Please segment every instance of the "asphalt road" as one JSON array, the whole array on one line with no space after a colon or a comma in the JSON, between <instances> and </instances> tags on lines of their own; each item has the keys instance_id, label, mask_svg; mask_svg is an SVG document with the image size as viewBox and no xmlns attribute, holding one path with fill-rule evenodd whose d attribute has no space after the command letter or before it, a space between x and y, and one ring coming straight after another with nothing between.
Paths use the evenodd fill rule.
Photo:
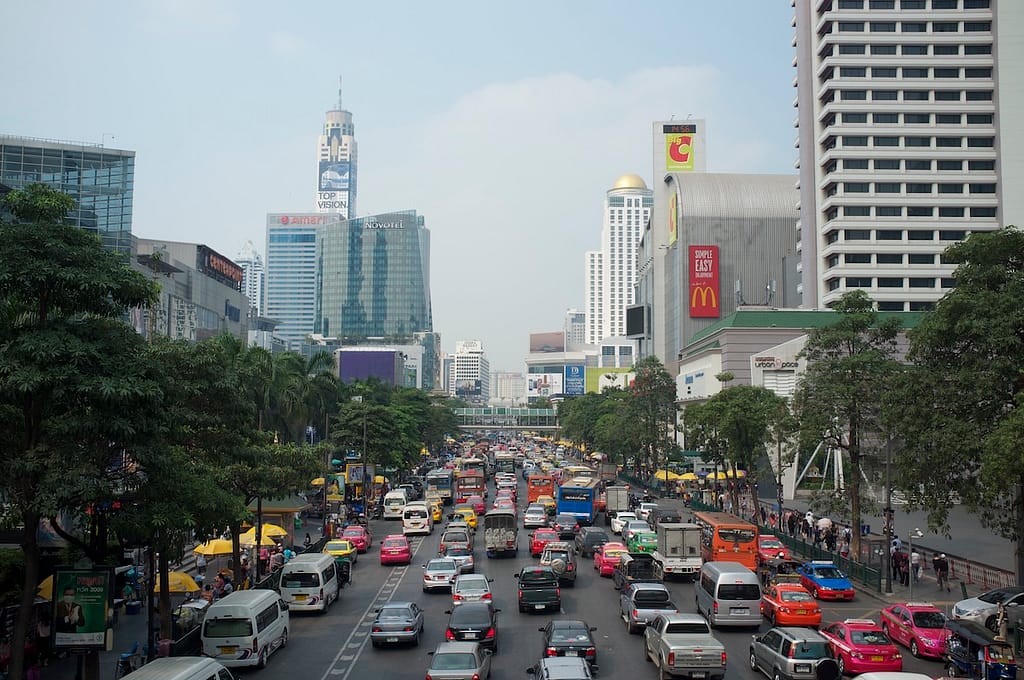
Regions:
<instances>
[{"instance_id":1,"label":"asphalt road","mask_svg":"<svg viewBox=\"0 0 1024 680\"><path fill-rule=\"evenodd\" d=\"M382 567L379 563L379 542L387 533L401 533L400 524L376 520L371 527L375 544L369 553L360 556L353 574L354 582L342 590L341 598L326 615L292 613L289 646L274 654L265 670L241 671L238 675L266 680L325 680L423 678L429 663L428 652L444 639L444 629L451 602L448 593L422 593L421 568L436 552L441 532L414 540L414 559L410 567ZM654 666L643 661L642 636L628 634L618 614L618 596L610 579L597 577L591 561L580 558L580 571L576 587L563 588L561 618L580 618L597 627L599 678L656 678ZM489 559L484 554L481 529L475 553L477 570L493 578L494 601L499 609L498 652L494 657L492 677L496 680L526 679L526 669L538 660L541 650L541 634L539 630L553 615L517 613L516 581L513 576L521 566L534 562L527 550L527 532L520 530L520 550L517 558ZM426 612L426 630L420 647L374 649L369 643L369 630L375 608L388 601L417 601ZM758 631L721 629L714 632L727 648L728 657L727 680L764 678L750 671L747 660L750 636ZM825 623L848 618L878 618L879 602L861 595L851 603L823 603ZM668 584L681 611L695 612L693 584L674 580ZM924 673L933 677L944 674L940 663L912 658L906 649L904 653L904 670ZM763 632L770 627L765 620L759 628ZM519 490L526 494L522 481Z\"/></svg>"}]
</instances>

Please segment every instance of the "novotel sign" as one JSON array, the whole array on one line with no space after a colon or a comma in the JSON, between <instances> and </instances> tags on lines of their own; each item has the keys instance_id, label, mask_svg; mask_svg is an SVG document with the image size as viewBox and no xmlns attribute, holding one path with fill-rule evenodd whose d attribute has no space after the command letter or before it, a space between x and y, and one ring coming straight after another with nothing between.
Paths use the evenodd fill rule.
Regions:
<instances>
[{"instance_id":1,"label":"novotel sign","mask_svg":"<svg viewBox=\"0 0 1024 680\"><path fill-rule=\"evenodd\" d=\"M778 370L789 368L796 368L798 364L796 360L785 360L779 357L767 356L756 356L753 358L754 368L766 368Z\"/></svg>"},{"instance_id":2,"label":"novotel sign","mask_svg":"<svg viewBox=\"0 0 1024 680\"><path fill-rule=\"evenodd\" d=\"M364 224L364 228L369 230L371 229L375 230L398 229L405 229L406 225L402 222L398 221L388 222L378 222L368 222Z\"/></svg>"}]
</instances>

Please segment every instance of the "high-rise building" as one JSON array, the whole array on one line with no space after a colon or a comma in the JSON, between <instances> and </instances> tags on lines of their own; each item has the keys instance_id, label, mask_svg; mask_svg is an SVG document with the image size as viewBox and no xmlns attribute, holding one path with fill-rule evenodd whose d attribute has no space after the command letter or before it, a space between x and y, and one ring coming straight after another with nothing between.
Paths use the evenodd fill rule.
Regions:
<instances>
[{"instance_id":1,"label":"high-rise building","mask_svg":"<svg viewBox=\"0 0 1024 680\"><path fill-rule=\"evenodd\" d=\"M486 404L490 395L490 375L489 362L483 350L482 342L475 340L470 341L456 341L456 348L449 369L449 378L448 382L450 395L474 403Z\"/></svg>"},{"instance_id":2,"label":"high-rise building","mask_svg":"<svg viewBox=\"0 0 1024 680\"><path fill-rule=\"evenodd\" d=\"M1024 219L1024 128L1017 122L1024 99L1024 2L1000 0L793 0L797 75L800 215L796 230L801 257L801 306L823 308L851 289L864 289L882 310L929 310L955 283L952 277L956 264L942 261L942 250L973 232L989 231Z\"/></svg>"},{"instance_id":3,"label":"high-rise building","mask_svg":"<svg viewBox=\"0 0 1024 680\"><path fill-rule=\"evenodd\" d=\"M568 309L565 314L564 327L564 339L567 349L575 349L586 343L586 314L576 309Z\"/></svg>"},{"instance_id":4,"label":"high-rise building","mask_svg":"<svg viewBox=\"0 0 1024 680\"><path fill-rule=\"evenodd\" d=\"M633 288L637 257L637 244L649 217L653 201L653 193L639 175L627 174L618 178L612 188L606 192L600 250L585 253L586 343L597 344L602 338L625 335L626 306L633 304Z\"/></svg>"},{"instance_id":5,"label":"high-rise building","mask_svg":"<svg viewBox=\"0 0 1024 680\"><path fill-rule=\"evenodd\" d=\"M526 377L523 373L496 371L491 374L490 391L491 396L489 401L492 405L503 406L517 406L526 404Z\"/></svg>"},{"instance_id":6,"label":"high-rise building","mask_svg":"<svg viewBox=\"0 0 1024 680\"><path fill-rule=\"evenodd\" d=\"M394 341L411 339L416 332L433 331L430 292L430 232L424 225L424 218L413 211L402 211L331 223L319 232L319 248L320 278L316 309L315 332L340 338L344 342L354 339L381 337Z\"/></svg>"},{"instance_id":7,"label":"high-rise building","mask_svg":"<svg viewBox=\"0 0 1024 680\"><path fill-rule=\"evenodd\" d=\"M263 300L265 284L265 275L263 258L256 249L252 241L248 239L239 251L235 261L243 270L242 290L249 299L249 315L251 319L262 315Z\"/></svg>"},{"instance_id":8,"label":"high-rise building","mask_svg":"<svg viewBox=\"0 0 1024 680\"><path fill-rule=\"evenodd\" d=\"M298 350L304 338L314 332L318 286L318 234L328 226L340 224L343 220L342 215L311 213L269 213L267 217L266 273L263 315L277 322L275 334L287 342L289 349Z\"/></svg>"},{"instance_id":9,"label":"high-rise building","mask_svg":"<svg viewBox=\"0 0 1024 680\"><path fill-rule=\"evenodd\" d=\"M339 78L338 100L336 107L326 112L323 132L318 139L318 166L316 200L316 211L323 213L338 213L349 219L354 218L356 214L357 172L358 153L354 133L354 125L352 113L343 108L341 83Z\"/></svg>"},{"instance_id":10,"label":"high-rise building","mask_svg":"<svg viewBox=\"0 0 1024 680\"><path fill-rule=\"evenodd\" d=\"M135 151L108 148L100 144L0 135L0 183L14 189L20 189L32 183L44 183L68 194L75 200L75 207L68 216L70 222L98 235L104 247L128 255L131 249Z\"/></svg>"}]
</instances>

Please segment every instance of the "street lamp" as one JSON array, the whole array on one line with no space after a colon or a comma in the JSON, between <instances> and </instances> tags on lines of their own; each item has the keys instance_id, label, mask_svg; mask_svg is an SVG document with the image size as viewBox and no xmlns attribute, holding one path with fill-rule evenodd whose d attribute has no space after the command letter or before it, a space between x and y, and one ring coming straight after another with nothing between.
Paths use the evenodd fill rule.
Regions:
<instances>
[{"instance_id":1,"label":"street lamp","mask_svg":"<svg viewBox=\"0 0 1024 680\"><path fill-rule=\"evenodd\" d=\"M908 600L913 601L913 587L915 578L917 575L914 571L912 562L914 553L913 540L922 538L925 534L918 528L916 528L908 534L908 559L910 562L910 571Z\"/></svg>"}]
</instances>

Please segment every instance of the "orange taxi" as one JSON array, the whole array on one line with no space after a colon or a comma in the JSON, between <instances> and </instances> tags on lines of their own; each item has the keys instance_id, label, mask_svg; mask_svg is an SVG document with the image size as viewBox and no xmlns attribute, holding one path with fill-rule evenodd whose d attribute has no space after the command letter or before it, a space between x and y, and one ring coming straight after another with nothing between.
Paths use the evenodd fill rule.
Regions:
<instances>
[{"instance_id":1,"label":"orange taxi","mask_svg":"<svg viewBox=\"0 0 1024 680\"><path fill-rule=\"evenodd\" d=\"M611 576L616 566L621 562L623 557L629 552L624 544L616 542L609 542L595 548L594 553L594 568L599 571L600 576Z\"/></svg>"},{"instance_id":2,"label":"orange taxi","mask_svg":"<svg viewBox=\"0 0 1024 680\"><path fill-rule=\"evenodd\" d=\"M821 625L822 616L820 607L808 591L802 585L795 583L779 583L768 585L763 594L761 606L762 614L770 620L775 626L805 626L817 628Z\"/></svg>"}]
</instances>

